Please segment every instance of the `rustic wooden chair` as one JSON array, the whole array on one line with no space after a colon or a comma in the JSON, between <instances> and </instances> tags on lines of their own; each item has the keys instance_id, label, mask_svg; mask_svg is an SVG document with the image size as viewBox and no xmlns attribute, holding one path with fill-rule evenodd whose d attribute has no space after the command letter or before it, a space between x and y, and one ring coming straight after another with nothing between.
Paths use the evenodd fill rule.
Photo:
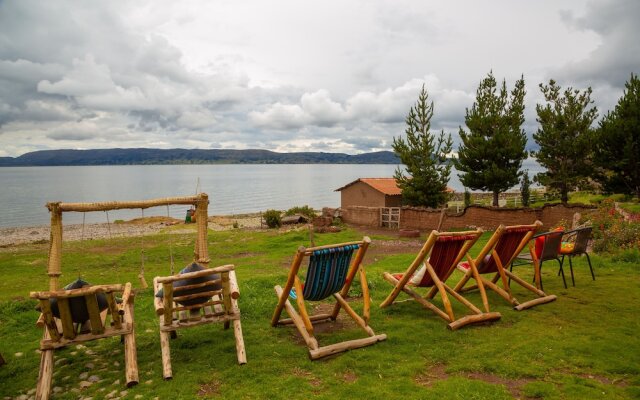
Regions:
<instances>
[{"instance_id":1,"label":"rustic wooden chair","mask_svg":"<svg viewBox=\"0 0 640 400\"><path fill-rule=\"evenodd\" d=\"M130 283L111 285L81 286L87 283L79 280L67 290L60 290L59 279L61 275L63 231L62 217L64 212L82 212L103 211L128 207L133 203L69 203L54 202L46 204L51 216L51 228L49 254L47 264L47 273L49 277L49 292L31 292L30 297L39 300L41 312L36 325L44 329L43 338L40 343L41 359L35 398L39 400L48 399L50 395L54 364L54 350L73 344L120 335L124 339L126 382L128 387L138 384L138 373L136 343L134 331L133 310L134 295ZM118 304L113 293L122 293L122 303ZM144 202L135 202L136 207L148 204ZM57 308L54 316L53 305Z\"/></svg>"},{"instance_id":2,"label":"rustic wooden chair","mask_svg":"<svg viewBox=\"0 0 640 400\"><path fill-rule=\"evenodd\" d=\"M155 277L153 283L155 292L162 290L162 297L155 297L154 302L156 313L159 317L160 333L160 339L164 379L172 379L169 338L175 336L178 329L213 323L223 323L226 330L232 322L236 344L237 361L240 365L247 363L240 319L240 312L237 302L239 291L233 265L226 265L215 268L207 268L194 272L184 273L166 277ZM175 282L193 280L195 283L174 287ZM210 290L210 287L221 287L221 289Z\"/></svg>"},{"instance_id":3,"label":"rustic wooden chair","mask_svg":"<svg viewBox=\"0 0 640 400\"><path fill-rule=\"evenodd\" d=\"M440 233L434 230L430 234L418 255L403 274L393 274L386 272L382 275L385 279L395 287L380 307L387 307L393 303L401 291L406 293L426 308L432 311L449 323L447 328L455 330L469 324L496 320L502 318L499 312L490 312L487 298L481 283L480 290L485 312L481 310L445 283L463 257L467 256L470 266L470 271L477 276L475 263L468 254L469 250L482 234L482 230L459 232L446 232ZM450 295L472 311L472 314L456 319L448 295ZM423 263L426 269L419 282L411 282L415 272ZM439 292L444 307L444 311L430 301ZM410 288L410 286L430 288L427 294L423 297Z\"/></svg>"},{"instance_id":4,"label":"rustic wooden chair","mask_svg":"<svg viewBox=\"0 0 640 400\"><path fill-rule=\"evenodd\" d=\"M133 318L134 298L130 282L123 285L95 285L76 289L39 292L31 292L30 297L38 300L42 314L39 320L39 325L46 327L46 332L40 343L40 349L43 354L43 361L53 356L54 350L74 344L115 336L121 336L124 338L126 382L128 388L138 383L138 373L136 347ZM53 372L53 362L42 362L40 367L39 380L36 395L36 399L46 399L49 395ZM84 323L73 323L77 316L72 315L71 302L78 304L79 299L88 312L88 320ZM105 294L108 308L101 312L98 305L98 294ZM56 300L59 313L59 317L54 316L51 305L51 300ZM122 293L122 302L117 304L114 293Z\"/></svg>"},{"instance_id":5,"label":"rustic wooden chair","mask_svg":"<svg viewBox=\"0 0 640 400\"><path fill-rule=\"evenodd\" d=\"M274 287L278 298L278 302L271 322L272 326L294 324L309 348L309 357L313 360L351 349L367 346L386 339L386 334L376 335L368 323L370 312L370 301L365 272L361 264L370 242L367 236L361 241L309 248L300 247L295 256L284 289L278 285ZM318 342L314 335L314 324L336 319L342 308L370 336L363 339L350 340L322 347L319 347ZM364 308L362 318L354 311L344 298L348 293L356 273L360 278L363 292ZM320 301L331 296L337 300L332 312L309 315L304 301ZM310 259L304 284L297 274L305 256ZM284 307L291 318L280 319ZM289 300L290 297L296 300L298 312ZM355 256L351 263L352 255L357 249Z\"/></svg>"},{"instance_id":6,"label":"rustic wooden chair","mask_svg":"<svg viewBox=\"0 0 640 400\"><path fill-rule=\"evenodd\" d=\"M155 277L153 283L155 293L154 304L159 321L161 350L164 379L172 379L169 338L177 338L177 330L210 323L222 323L226 331L233 324L238 364L242 365L247 362L238 306L239 290L233 264L208 269L210 259L208 253L208 195L201 193L195 197L186 199L185 203L196 207L192 215L192 222L196 221L197 229L193 263L178 274L174 274L173 265L172 246L170 242L171 266L171 276ZM166 204L186 204L176 202Z\"/></svg>"},{"instance_id":7,"label":"rustic wooden chair","mask_svg":"<svg viewBox=\"0 0 640 400\"><path fill-rule=\"evenodd\" d=\"M539 221L531 225L506 226L500 225L496 230L485 246L474 260L479 276L465 263L458 264L458 269L465 274L455 287L454 291L461 293L478 288L479 289L483 286L491 289L513 305L515 310L523 310L539 304L543 304L556 300L556 295L548 295L541 290L525 281L506 268L528 243L534 266L534 279L537 285L540 286L540 267L533 245L530 241L535 233L543 224ZM519 303L512 293L509 285L512 280L539 297L524 303ZM466 287L465 286L470 279L474 279L477 284ZM495 274L491 280L484 278L484 274ZM502 289L496 284L498 280L502 281Z\"/></svg>"}]
</instances>

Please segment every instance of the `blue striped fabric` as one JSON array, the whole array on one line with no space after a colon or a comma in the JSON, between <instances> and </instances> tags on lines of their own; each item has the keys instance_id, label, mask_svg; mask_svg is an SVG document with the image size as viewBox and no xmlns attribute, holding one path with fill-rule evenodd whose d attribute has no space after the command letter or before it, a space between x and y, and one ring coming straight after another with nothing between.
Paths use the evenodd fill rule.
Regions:
<instances>
[{"instance_id":1,"label":"blue striped fabric","mask_svg":"<svg viewBox=\"0 0 640 400\"><path fill-rule=\"evenodd\" d=\"M310 256L308 269L303 291L304 300L319 301L339 291L344 285L354 250L358 249L360 245L348 245L345 246L327 249L317 250Z\"/></svg>"}]
</instances>

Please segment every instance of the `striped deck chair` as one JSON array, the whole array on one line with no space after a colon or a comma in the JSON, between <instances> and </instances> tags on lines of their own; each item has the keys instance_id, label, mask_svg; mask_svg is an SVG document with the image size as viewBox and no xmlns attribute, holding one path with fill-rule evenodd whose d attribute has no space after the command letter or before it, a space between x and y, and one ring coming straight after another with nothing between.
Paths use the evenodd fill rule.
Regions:
<instances>
[{"instance_id":1,"label":"striped deck chair","mask_svg":"<svg viewBox=\"0 0 640 400\"><path fill-rule=\"evenodd\" d=\"M370 242L367 236L361 241L309 248L300 247L295 256L284 289L278 285L274 287L279 300L271 322L272 326L294 324L309 348L309 357L313 360L351 349L367 346L386 339L386 334L376 335L368 324L370 309L370 302L365 272L361 264ZM342 308L370 336L363 339L350 340L326 346L320 348L315 337L313 324L336 319ZM356 273L360 276L364 302L363 317L359 316L344 299L350 288ZM304 301L319 301L331 296L337 301L331 313L309 315ZM304 284L297 275L304 257L309 257L309 264ZM291 318L280 319L284 307ZM293 307L289 298L296 300L298 311Z\"/></svg>"},{"instance_id":2,"label":"striped deck chair","mask_svg":"<svg viewBox=\"0 0 640 400\"><path fill-rule=\"evenodd\" d=\"M457 268L465 274L454 289L457 293L461 293L478 288L487 287L493 290L513 305L516 310L523 310L541 304L547 303L556 300L556 295L548 295L540 289L540 264L535 254L535 250L531 240L536 232L543 224L539 220L531 225L506 226L500 225L472 263L460 263ZM533 286L516 275L507 268L528 243L534 263L534 279L538 287ZM537 298L520 304L512 293L510 287L510 279L538 296ZM476 285L464 287L470 279L475 279ZM491 281L481 276L486 274L495 274ZM502 288L497 285L498 280L502 281ZM473 270L474 263L479 277Z\"/></svg>"},{"instance_id":3,"label":"striped deck chair","mask_svg":"<svg viewBox=\"0 0 640 400\"><path fill-rule=\"evenodd\" d=\"M404 274L391 274L386 271L383 275L384 279L395 286L392 292L380 306L385 307L393 303L401 291L409 295L423 306L447 321L449 329L455 330L469 324L496 320L502 318L499 312L490 312L485 292L481 285L481 294L484 305L485 313L447 285L446 281L455 270L456 266L465 255L471 261L468 251L482 234L482 230L451 233L447 232L441 233L433 230L427 239L421 250ZM453 297L472 311L472 314L456 319L448 295ZM415 282L413 277L416 271L423 263L426 270L419 281ZM410 288L410 286L430 288L427 295L423 297ZM438 292L441 297L444 311L430 301ZM475 271L473 261L470 268Z\"/></svg>"}]
</instances>

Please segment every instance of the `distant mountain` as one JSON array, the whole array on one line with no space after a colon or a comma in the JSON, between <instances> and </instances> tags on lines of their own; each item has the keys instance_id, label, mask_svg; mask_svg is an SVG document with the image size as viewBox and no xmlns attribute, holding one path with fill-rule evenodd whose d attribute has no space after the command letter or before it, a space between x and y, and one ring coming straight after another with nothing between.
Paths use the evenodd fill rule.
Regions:
<instances>
[{"instance_id":1,"label":"distant mountain","mask_svg":"<svg viewBox=\"0 0 640 400\"><path fill-rule=\"evenodd\" d=\"M341 153L309 152L287 153L281 153L265 150L226 150L214 149L210 150L190 149L157 149L141 148L121 149L74 150L46 150L27 153L17 157L0 157L0 166L70 166L93 165L138 165L161 164L316 164L400 164L399 160L392 151L384 151L352 155Z\"/></svg>"}]
</instances>

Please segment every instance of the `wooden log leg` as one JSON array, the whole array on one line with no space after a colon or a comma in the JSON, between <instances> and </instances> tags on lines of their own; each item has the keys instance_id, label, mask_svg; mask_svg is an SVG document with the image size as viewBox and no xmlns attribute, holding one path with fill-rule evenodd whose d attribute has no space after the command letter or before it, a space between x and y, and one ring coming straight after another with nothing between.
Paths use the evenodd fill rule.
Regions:
<instances>
[{"instance_id":1,"label":"wooden log leg","mask_svg":"<svg viewBox=\"0 0 640 400\"><path fill-rule=\"evenodd\" d=\"M294 324L305 341L310 350L317 350L319 346L317 341L314 336L309 335L303 322L299 315L291 304L288 299L284 298L287 299L283 302L285 310L286 310ZM287 295L279 285L274 287L274 288L279 298L282 298L283 295ZM279 313L278 318L279 320Z\"/></svg>"},{"instance_id":2,"label":"wooden log leg","mask_svg":"<svg viewBox=\"0 0 640 400\"><path fill-rule=\"evenodd\" d=\"M360 327L366 331L369 336L375 336L374 331L367 324L348 304L340 294L336 293L335 292L334 296L339 303L340 303L342 307L347 313Z\"/></svg>"},{"instance_id":3,"label":"wooden log leg","mask_svg":"<svg viewBox=\"0 0 640 400\"><path fill-rule=\"evenodd\" d=\"M126 383L127 387L131 387L139 383L139 379L138 375L137 354L133 314L133 305L131 301L126 307L126 311L123 317L124 321L131 326L131 333L124 335L124 343Z\"/></svg>"},{"instance_id":4,"label":"wooden log leg","mask_svg":"<svg viewBox=\"0 0 640 400\"><path fill-rule=\"evenodd\" d=\"M163 379L167 380L172 379L172 371L170 355L170 336L169 332L164 331L160 331L160 340L162 361L163 373Z\"/></svg>"},{"instance_id":5,"label":"wooden log leg","mask_svg":"<svg viewBox=\"0 0 640 400\"><path fill-rule=\"evenodd\" d=\"M49 399L52 379L53 373L54 359L53 354L54 350L43 350L41 354L41 360L39 373L37 386L36 391L36 400L45 400ZM45 335L47 338L48 336L46 333Z\"/></svg>"},{"instance_id":6,"label":"wooden log leg","mask_svg":"<svg viewBox=\"0 0 640 400\"><path fill-rule=\"evenodd\" d=\"M247 363L246 353L244 343L241 325L241 321L239 320L233 320L233 325L234 333L236 344L236 350L237 354L238 364L242 365Z\"/></svg>"}]
</instances>

